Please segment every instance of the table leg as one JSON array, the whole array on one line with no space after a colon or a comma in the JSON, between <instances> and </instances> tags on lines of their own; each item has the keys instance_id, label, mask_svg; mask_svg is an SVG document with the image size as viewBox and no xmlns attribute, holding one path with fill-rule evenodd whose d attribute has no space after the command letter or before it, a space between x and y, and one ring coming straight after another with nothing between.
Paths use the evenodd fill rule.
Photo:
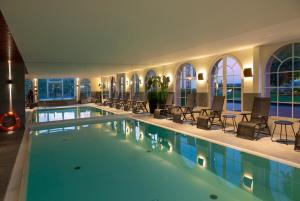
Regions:
<instances>
[{"instance_id":1,"label":"table leg","mask_svg":"<svg viewBox=\"0 0 300 201\"><path fill-rule=\"evenodd\" d=\"M280 141L282 139L281 135L282 137L282 124L279 126L281 126L280 129Z\"/></svg>"},{"instance_id":2,"label":"table leg","mask_svg":"<svg viewBox=\"0 0 300 201\"><path fill-rule=\"evenodd\" d=\"M234 117L233 119L233 123L235 131L237 131L237 125Z\"/></svg>"},{"instance_id":3,"label":"table leg","mask_svg":"<svg viewBox=\"0 0 300 201\"><path fill-rule=\"evenodd\" d=\"M271 138L271 141L273 141L273 137L277 124L274 125L276 126L274 126Z\"/></svg>"}]
</instances>

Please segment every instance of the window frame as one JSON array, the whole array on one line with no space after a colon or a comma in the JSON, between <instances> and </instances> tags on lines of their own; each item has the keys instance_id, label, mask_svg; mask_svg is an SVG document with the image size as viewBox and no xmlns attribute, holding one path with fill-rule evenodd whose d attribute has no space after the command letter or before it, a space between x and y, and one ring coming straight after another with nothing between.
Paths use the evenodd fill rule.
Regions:
<instances>
[{"instance_id":1,"label":"window frame","mask_svg":"<svg viewBox=\"0 0 300 201\"><path fill-rule=\"evenodd\" d=\"M278 117L300 118L300 116L295 116L295 105L300 106L300 102L297 103L295 100L295 89L300 90L300 86L295 86L294 80L297 80L295 76L298 73L300 76L300 69L295 70L295 59L300 59L300 55L295 55L295 47L296 45L300 47L300 42L289 43L284 45L280 47L274 52L270 56L267 61L265 69L264 95L271 98L271 103L270 107L271 107L270 113ZM290 86L282 86L280 82L280 75L285 75L287 74L291 74L291 81ZM283 90L291 90L291 101L280 101L280 95ZM289 105L291 108L291 112L290 110L291 115L280 114L280 106L284 105ZM284 63L289 61L291 59L292 66L291 70L285 70L281 71L280 69ZM285 51L289 51L289 46L291 46L291 55L283 59L278 56ZM276 75L276 86L271 86L271 75ZM274 102L272 99L271 90L276 91L276 98ZM272 66L275 59L278 63L275 72ZM272 111L272 107L276 107L274 112Z\"/></svg>"},{"instance_id":2,"label":"window frame","mask_svg":"<svg viewBox=\"0 0 300 201\"><path fill-rule=\"evenodd\" d=\"M212 97L216 95L221 95L217 93L216 94L215 79L216 78L221 78L222 82L222 96L225 96L225 100L224 107L226 111L234 112L238 112L243 111L243 91L244 79L242 71L243 71L243 67L241 63L237 57L230 55L225 55L215 60L215 61L212 66L211 71L211 84L210 88L211 100L212 102ZM232 87L228 87L227 81L229 76L234 78L236 77L240 77L240 87L237 87L233 85ZM236 74L228 75L227 67L235 67L233 66L238 65L240 69L240 76ZM214 73L219 71L215 71L216 68L221 61L223 62L222 65L222 72L221 76L217 73L216 77ZM233 99L228 99L228 94L227 96L228 89L232 89L233 91ZM240 90L240 99L235 99L235 91L238 91L236 90ZM234 59L235 63L231 66L228 65L228 58ZM231 100L232 108L233 109L229 110L228 105L228 100ZM240 109L236 107L236 101L240 101Z\"/></svg>"}]
</instances>

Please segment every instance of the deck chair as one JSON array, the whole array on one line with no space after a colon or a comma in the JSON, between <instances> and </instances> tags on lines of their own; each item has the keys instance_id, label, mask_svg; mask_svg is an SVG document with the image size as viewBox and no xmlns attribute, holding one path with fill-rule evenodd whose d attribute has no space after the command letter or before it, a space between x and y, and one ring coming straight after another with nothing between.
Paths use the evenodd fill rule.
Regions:
<instances>
[{"instance_id":1,"label":"deck chair","mask_svg":"<svg viewBox=\"0 0 300 201\"><path fill-rule=\"evenodd\" d=\"M202 109L202 114L199 115L197 119L197 128L206 129L210 129L212 125L218 125L223 127L221 128L224 128L224 124L222 120L222 114L225 98L225 96L214 96L212 106L210 109Z\"/></svg>"},{"instance_id":2,"label":"deck chair","mask_svg":"<svg viewBox=\"0 0 300 201\"><path fill-rule=\"evenodd\" d=\"M192 121L194 122L195 120L193 113L193 111L195 103L195 95L193 94L188 94L187 98L187 102L186 106L175 106L175 109L176 111L172 120L176 122L176 119L179 118L178 120L179 122L181 118L181 116L183 121L184 121L188 120L188 116L190 116ZM179 116L180 114L180 117Z\"/></svg>"},{"instance_id":3,"label":"deck chair","mask_svg":"<svg viewBox=\"0 0 300 201\"><path fill-rule=\"evenodd\" d=\"M252 116L251 117L249 121L241 121L238 125L237 133L237 137L253 140L258 139L258 135L259 133L263 133L264 130L267 130L269 135L271 134L270 129L268 125L269 112L270 106L270 98L262 97L255 97L253 103L252 112L248 114Z\"/></svg>"},{"instance_id":4,"label":"deck chair","mask_svg":"<svg viewBox=\"0 0 300 201\"><path fill-rule=\"evenodd\" d=\"M159 119L164 118L168 118L169 114L170 116L172 112L172 110L174 107L174 94L172 93L168 93L165 103L162 107L162 108L155 109L154 114L154 118L158 118Z\"/></svg>"},{"instance_id":5,"label":"deck chair","mask_svg":"<svg viewBox=\"0 0 300 201\"><path fill-rule=\"evenodd\" d=\"M147 105L147 101L146 97L142 98L145 100L138 100L135 102L134 109L133 109L135 113L139 113L140 111L148 113Z\"/></svg>"}]
</instances>

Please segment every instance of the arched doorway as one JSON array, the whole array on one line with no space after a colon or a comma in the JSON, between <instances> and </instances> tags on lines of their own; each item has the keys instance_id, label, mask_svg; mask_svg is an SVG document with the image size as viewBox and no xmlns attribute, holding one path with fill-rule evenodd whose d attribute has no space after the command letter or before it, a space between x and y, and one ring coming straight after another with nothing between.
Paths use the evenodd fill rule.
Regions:
<instances>
[{"instance_id":1,"label":"arched doorway","mask_svg":"<svg viewBox=\"0 0 300 201\"><path fill-rule=\"evenodd\" d=\"M225 103L227 111L241 111L242 105L242 67L239 61L235 57L229 56L225 56L216 61L212 68L211 75L211 96L226 96L226 103Z\"/></svg>"},{"instance_id":2,"label":"arched doorway","mask_svg":"<svg viewBox=\"0 0 300 201\"><path fill-rule=\"evenodd\" d=\"M110 98L117 98L116 95L116 84L115 77L112 77L110 83Z\"/></svg>"},{"instance_id":3,"label":"arched doorway","mask_svg":"<svg viewBox=\"0 0 300 201\"><path fill-rule=\"evenodd\" d=\"M147 87L148 89L148 80L151 78L156 76L156 72L153 70L149 70L146 74L144 81L145 89L146 96L148 92Z\"/></svg>"},{"instance_id":4,"label":"arched doorway","mask_svg":"<svg viewBox=\"0 0 300 201\"><path fill-rule=\"evenodd\" d=\"M140 86L139 76L137 74L133 74L131 78L131 98L134 99L138 99L139 97L139 84Z\"/></svg>"},{"instance_id":5,"label":"arched doorway","mask_svg":"<svg viewBox=\"0 0 300 201\"><path fill-rule=\"evenodd\" d=\"M180 66L177 72L176 77L176 104L178 105L185 106L187 102L187 96L190 94L196 94L196 71L192 65L187 63Z\"/></svg>"}]
</instances>

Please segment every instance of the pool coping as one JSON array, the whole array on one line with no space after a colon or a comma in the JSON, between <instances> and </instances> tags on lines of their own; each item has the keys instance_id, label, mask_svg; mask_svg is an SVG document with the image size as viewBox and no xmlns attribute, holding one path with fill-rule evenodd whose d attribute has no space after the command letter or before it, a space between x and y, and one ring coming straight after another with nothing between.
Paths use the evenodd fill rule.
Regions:
<instances>
[{"instance_id":1,"label":"pool coping","mask_svg":"<svg viewBox=\"0 0 300 201\"><path fill-rule=\"evenodd\" d=\"M95 117L88 118L76 119L72 121L66 120L56 121L43 123L39 123L33 124L32 119L33 111L37 109L43 109L41 108L37 108L33 110L28 110L28 118L26 119L24 135L21 143L13 169L5 195L4 201L25 201L26 197L25 191L26 189L26 184L27 170L29 162L30 144L31 144L30 135L32 128L37 128L40 126L48 126L61 125L71 123L75 124L94 123L101 122L101 120L106 121L112 120L112 118L107 118L107 116L103 116ZM194 134L190 132L170 127L141 118L147 116L140 114L134 114L130 112L114 109L116 108L111 108L94 104L78 104L70 106L51 107L51 109L60 108L77 107L77 106L81 107L88 106L104 110L113 113L113 115L107 115L112 117L115 119L125 119L129 118L166 129L185 135L191 136L200 139L216 144L223 146L232 148L239 151L247 153L270 160L285 164L300 169L300 163L297 163L277 157L265 154L245 148L240 147L203 136ZM149 113L147 117L150 117Z\"/></svg>"},{"instance_id":2,"label":"pool coping","mask_svg":"<svg viewBox=\"0 0 300 201\"><path fill-rule=\"evenodd\" d=\"M200 132L199 131L199 135L195 134L191 132L179 129L173 128L175 127L170 127L141 118L141 117L145 117L147 115L139 114L134 114L130 112L126 112L127 116L130 118L160 127L180 133L186 135L201 139L209 142L223 146L232 148L237 150L243 152L270 160L274 161L294 167L300 169L300 163L295 162L278 157L262 153L248 148L244 148L240 146L236 146L231 144L203 136L202 136ZM110 108L103 106L97 106L97 108L105 110L114 113L118 112L116 111L118 110L114 108ZM211 132L206 130L200 129L198 129L200 131L209 132ZM121 110L120 114L124 114L123 110L122 112ZM149 113L147 117L150 117ZM298 152L299 154L299 158L300 156L300 152ZM242 139L240 140L244 140L246 139Z\"/></svg>"}]
</instances>

